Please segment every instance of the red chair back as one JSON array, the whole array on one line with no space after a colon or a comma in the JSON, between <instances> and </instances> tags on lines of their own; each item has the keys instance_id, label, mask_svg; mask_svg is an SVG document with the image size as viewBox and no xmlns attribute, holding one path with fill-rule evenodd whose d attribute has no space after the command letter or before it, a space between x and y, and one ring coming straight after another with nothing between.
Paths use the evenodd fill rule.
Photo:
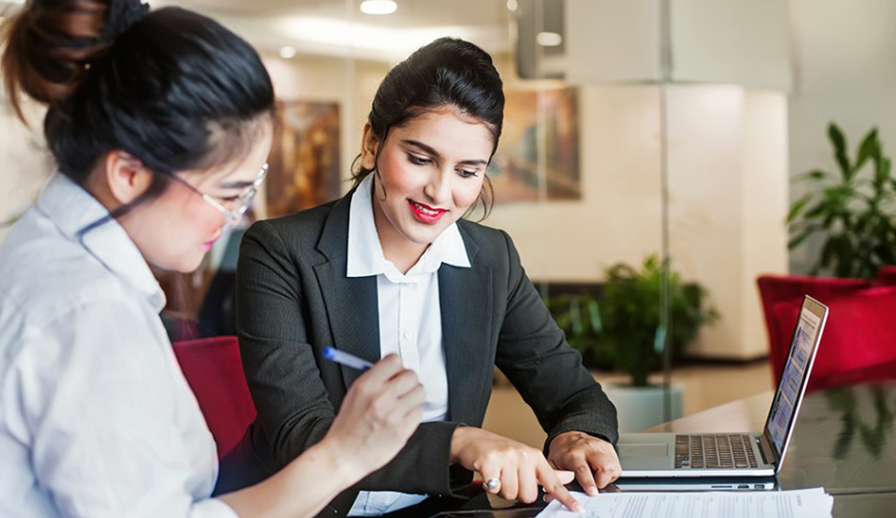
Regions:
<instances>
[{"instance_id":1,"label":"red chair back","mask_svg":"<svg viewBox=\"0 0 896 518\"><path fill-rule=\"evenodd\" d=\"M798 308L806 294L826 304L834 297L844 294L853 293L871 286L871 282L863 279L846 279L800 276L786 276L764 275L756 279L762 304L769 342L769 354L773 377L777 385L781 375L788 350L790 345L789 341L795 319L789 321L791 326L784 340L779 339L779 333L773 309L776 303L787 301L795 303Z\"/></svg>"},{"instance_id":2,"label":"red chair back","mask_svg":"<svg viewBox=\"0 0 896 518\"><path fill-rule=\"evenodd\" d=\"M896 362L896 335L893 320L896 315L896 287L889 286L869 289L828 298L825 302L830 308L828 319L819 347L809 381L808 389L815 389L844 384L845 380L862 381L864 376L872 377L890 372L888 367L879 372L875 367ZM789 344L798 316L800 301L795 300L776 303L773 309L778 342ZM776 381L780 378L781 370L776 373Z\"/></svg>"},{"instance_id":3,"label":"red chair back","mask_svg":"<svg viewBox=\"0 0 896 518\"><path fill-rule=\"evenodd\" d=\"M883 266L878 269L876 281L878 285L896 285L896 266L889 265L887 266Z\"/></svg>"},{"instance_id":4,"label":"red chair back","mask_svg":"<svg viewBox=\"0 0 896 518\"><path fill-rule=\"evenodd\" d=\"M882 381L896 380L896 360L885 363L877 364L861 369L835 373L818 378L816 383L819 387L826 388L830 388L842 386L850 386L865 383L884 382Z\"/></svg>"},{"instance_id":5,"label":"red chair back","mask_svg":"<svg viewBox=\"0 0 896 518\"><path fill-rule=\"evenodd\" d=\"M184 375L195 395L208 426L216 442L219 458L223 457L239 442L249 425L256 418L256 411L246 381L241 361L238 342L235 336L217 337L177 342L173 343L174 352Z\"/></svg>"}]
</instances>

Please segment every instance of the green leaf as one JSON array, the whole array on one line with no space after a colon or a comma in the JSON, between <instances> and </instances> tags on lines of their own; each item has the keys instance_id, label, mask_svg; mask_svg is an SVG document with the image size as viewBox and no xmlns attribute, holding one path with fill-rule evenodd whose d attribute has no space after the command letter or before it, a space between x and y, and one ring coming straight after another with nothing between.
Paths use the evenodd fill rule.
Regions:
<instances>
[{"instance_id":1,"label":"green leaf","mask_svg":"<svg viewBox=\"0 0 896 518\"><path fill-rule=\"evenodd\" d=\"M589 300L587 303L588 314L590 319L591 326L595 333L600 333L603 327L600 312L599 306L595 300Z\"/></svg>"},{"instance_id":2,"label":"green leaf","mask_svg":"<svg viewBox=\"0 0 896 518\"><path fill-rule=\"evenodd\" d=\"M805 181L812 181L833 180L836 178L835 175L819 169L814 169L807 172L794 176L792 180L794 184Z\"/></svg>"},{"instance_id":3,"label":"green leaf","mask_svg":"<svg viewBox=\"0 0 896 518\"><path fill-rule=\"evenodd\" d=\"M815 228L811 228L798 234L794 237L789 240L788 245L788 249L793 249L797 247L805 241L810 236L815 233Z\"/></svg>"},{"instance_id":4,"label":"green leaf","mask_svg":"<svg viewBox=\"0 0 896 518\"><path fill-rule=\"evenodd\" d=\"M835 180L836 176L826 171L822 171L821 169L813 169L813 170L801 173L793 177L792 183L797 183L805 181L819 182L823 180Z\"/></svg>"},{"instance_id":5,"label":"green leaf","mask_svg":"<svg viewBox=\"0 0 896 518\"><path fill-rule=\"evenodd\" d=\"M829 237L825 242L822 248L819 263L820 266L826 268L830 266L833 260L834 255L836 246L835 242L835 238Z\"/></svg>"},{"instance_id":6,"label":"green leaf","mask_svg":"<svg viewBox=\"0 0 896 518\"><path fill-rule=\"evenodd\" d=\"M850 277L859 276L862 268L861 261L854 260L857 254L849 235L841 234L832 239L834 268L835 274L839 277Z\"/></svg>"},{"instance_id":7,"label":"green leaf","mask_svg":"<svg viewBox=\"0 0 896 518\"><path fill-rule=\"evenodd\" d=\"M804 219L808 220L815 219L830 212L828 202L824 200L811 207L804 215Z\"/></svg>"},{"instance_id":8,"label":"green leaf","mask_svg":"<svg viewBox=\"0 0 896 518\"><path fill-rule=\"evenodd\" d=\"M852 171L847 154L846 145L847 147L846 139L839 127L834 123L830 123L828 129L829 138L834 148L835 158L841 169L842 175L844 179L849 180L852 176Z\"/></svg>"},{"instance_id":9,"label":"green leaf","mask_svg":"<svg viewBox=\"0 0 896 518\"><path fill-rule=\"evenodd\" d=\"M859 147L856 163L853 171L858 171L866 163L868 159L874 159L877 163L881 156L881 147L876 128L871 129L863 139Z\"/></svg>"},{"instance_id":10,"label":"green leaf","mask_svg":"<svg viewBox=\"0 0 896 518\"><path fill-rule=\"evenodd\" d=\"M886 157L882 157L878 163L878 167L875 173L875 192L880 193L886 184L886 181L890 178L891 166L891 160Z\"/></svg>"},{"instance_id":11,"label":"green leaf","mask_svg":"<svg viewBox=\"0 0 896 518\"><path fill-rule=\"evenodd\" d=\"M791 223L800 213L811 200L813 196L811 193L807 193L798 200L792 204L785 220L787 223Z\"/></svg>"}]
</instances>

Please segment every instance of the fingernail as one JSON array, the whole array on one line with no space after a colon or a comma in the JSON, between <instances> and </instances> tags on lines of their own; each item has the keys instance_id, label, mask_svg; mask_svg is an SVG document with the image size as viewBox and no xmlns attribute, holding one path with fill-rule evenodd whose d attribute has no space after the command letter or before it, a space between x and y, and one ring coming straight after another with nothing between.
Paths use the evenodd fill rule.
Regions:
<instances>
[{"instance_id":1,"label":"fingernail","mask_svg":"<svg viewBox=\"0 0 896 518\"><path fill-rule=\"evenodd\" d=\"M584 510L581 505L577 502L573 505L572 510L573 512L578 513L582 513Z\"/></svg>"},{"instance_id":2,"label":"fingernail","mask_svg":"<svg viewBox=\"0 0 896 518\"><path fill-rule=\"evenodd\" d=\"M587 493L592 496L594 496L598 494L598 491L596 487L594 486L589 486L587 489Z\"/></svg>"}]
</instances>

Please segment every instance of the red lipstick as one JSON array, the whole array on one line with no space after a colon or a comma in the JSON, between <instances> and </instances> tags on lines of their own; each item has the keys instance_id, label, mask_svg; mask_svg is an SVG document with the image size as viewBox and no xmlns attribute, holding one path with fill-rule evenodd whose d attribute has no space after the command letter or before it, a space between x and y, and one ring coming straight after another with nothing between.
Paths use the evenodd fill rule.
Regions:
<instances>
[{"instance_id":1,"label":"red lipstick","mask_svg":"<svg viewBox=\"0 0 896 518\"><path fill-rule=\"evenodd\" d=\"M424 204L408 200L408 203L411 210L416 219L421 222L427 224L433 224L440 220L443 215L448 211L444 209L436 209Z\"/></svg>"}]
</instances>

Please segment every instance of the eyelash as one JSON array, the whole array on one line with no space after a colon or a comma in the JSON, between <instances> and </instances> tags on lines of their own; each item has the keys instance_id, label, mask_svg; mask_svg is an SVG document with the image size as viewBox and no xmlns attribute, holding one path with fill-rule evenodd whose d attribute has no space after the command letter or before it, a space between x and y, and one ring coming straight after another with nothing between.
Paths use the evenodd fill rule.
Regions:
<instances>
[{"instance_id":1,"label":"eyelash","mask_svg":"<svg viewBox=\"0 0 896 518\"><path fill-rule=\"evenodd\" d=\"M427 165L432 162L431 161L430 159L424 158L419 157L412 154L408 154L408 158L411 163L415 165Z\"/></svg>"},{"instance_id":2,"label":"eyelash","mask_svg":"<svg viewBox=\"0 0 896 518\"><path fill-rule=\"evenodd\" d=\"M408 154L408 159L412 164L420 166L427 165L432 162L430 159L419 157L412 154ZM462 169L457 171L462 177L467 178L474 177L478 176L478 172L474 171L462 170Z\"/></svg>"}]
</instances>

